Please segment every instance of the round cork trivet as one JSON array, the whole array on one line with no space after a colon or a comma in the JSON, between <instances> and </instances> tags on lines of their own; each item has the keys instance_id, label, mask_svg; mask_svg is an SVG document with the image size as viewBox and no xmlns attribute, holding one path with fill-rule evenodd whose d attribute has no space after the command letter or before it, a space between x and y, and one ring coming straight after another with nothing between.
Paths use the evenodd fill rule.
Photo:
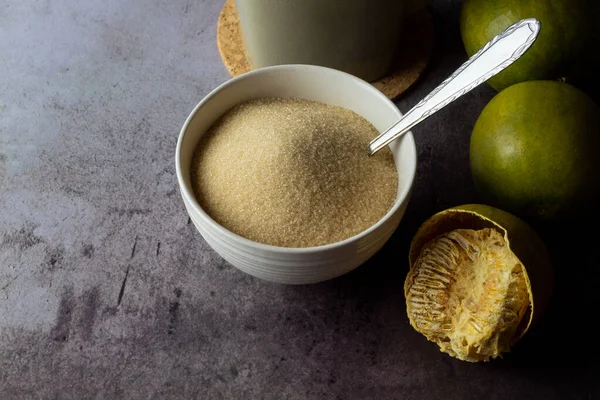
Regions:
<instances>
[{"instance_id":1,"label":"round cork trivet","mask_svg":"<svg viewBox=\"0 0 600 400\"><path fill-rule=\"evenodd\" d=\"M389 74L371 84L391 99L396 98L417 81L429 62L433 47L434 35L434 26L431 14L425 9L408 18L405 22L396 58ZM217 41L220 54L224 64L233 77L252 70L244 54L243 43L235 5L233 0L227 0L224 5L219 17L217 32Z\"/></svg>"}]
</instances>

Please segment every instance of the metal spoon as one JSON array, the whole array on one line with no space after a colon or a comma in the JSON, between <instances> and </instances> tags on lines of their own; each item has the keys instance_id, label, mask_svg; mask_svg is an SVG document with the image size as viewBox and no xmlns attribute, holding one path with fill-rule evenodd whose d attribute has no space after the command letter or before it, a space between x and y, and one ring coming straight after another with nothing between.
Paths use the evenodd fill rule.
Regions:
<instances>
[{"instance_id":1,"label":"metal spoon","mask_svg":"<svg viewBox=\"0 0 600 400\"><path fill-rule=\"evenodd\" d=\"M407 132L413 127L458 98L500 72L513 63L529 49L536 39L541 28L541 24L537 19L529 18L521 20L507 28L495 37L470 58L449 77L408 112L395 124L372 141L369 145L369 154L372 155Z\"/></svg>"}]
</instances>

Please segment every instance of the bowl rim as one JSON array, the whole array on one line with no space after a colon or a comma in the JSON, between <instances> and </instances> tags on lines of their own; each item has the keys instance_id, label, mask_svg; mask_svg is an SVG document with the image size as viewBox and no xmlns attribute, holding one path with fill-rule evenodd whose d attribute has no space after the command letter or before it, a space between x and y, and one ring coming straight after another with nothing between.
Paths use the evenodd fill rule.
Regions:
<instances>
[{"instance_id":1,"label":"bowl rim","mask_svg":"<svg viewBox=\"0 0 600 400\"><path fill-rule=\"evenodd\" d=\"M407 140L414 152L414 161L410 166L410 171L405 175L408 179L407 183L388 212L373 225L355 235L341 241L317 246L305 247L287 247L271 245L251 240L232 232L217 222L200 206L195 197L187 188L184 182L181 164L181 150L183 139L192 120L204 105L225 89L244 79L249 79L255 75L268 74L279 70L324 72L344 76L355 84L375 93L380 100L396 109L400 118L403 114L390 99L369 83L349 73L327 67L303 64L287 64L259 68L236 76L222 83L211 91L195 106L186 119L180 131L178 138L175 157L177 181L184 201L188 203L204 222L210 225L224 235L226 239L261 251L291 254L302 254L328 251L337 249L359 240L376 230L393 216L396 212L408 199L411 193L416 175L417 159L417 151L415 142L411 130L404 135L402 140Z\"/></svg>"}]
</instances>

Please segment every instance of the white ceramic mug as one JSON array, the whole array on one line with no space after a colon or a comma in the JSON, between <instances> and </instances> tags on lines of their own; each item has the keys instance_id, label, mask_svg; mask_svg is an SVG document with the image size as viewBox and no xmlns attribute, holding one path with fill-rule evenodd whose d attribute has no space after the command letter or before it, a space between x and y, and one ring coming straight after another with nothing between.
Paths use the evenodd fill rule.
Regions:
<instances>
[{"instance_id":1,"label":"white ceramic mug","mask_svg":"<svg viewBox=\"0 0 600 400\"><path fill-rule=\"evenodd\" d=\"M285 64L308 64L324 66L350 73L360 78L371 82L385 75L390 68L396 52L404 18L427 5L428 0L235 0L238 15L244 40L244 46L247 59L253 69L269 66Z\"/></svg>"}]
</instances>

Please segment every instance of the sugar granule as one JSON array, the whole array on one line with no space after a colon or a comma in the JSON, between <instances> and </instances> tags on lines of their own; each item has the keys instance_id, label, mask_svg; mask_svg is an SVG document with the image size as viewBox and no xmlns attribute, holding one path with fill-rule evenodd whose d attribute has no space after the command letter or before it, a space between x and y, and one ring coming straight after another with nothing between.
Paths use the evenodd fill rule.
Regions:
<instances>
[{"instance_id":1,"label":"sugar granule","mask_svg":"<svg viewBox=\"0 0 600 400\"><path fill-rule=\"evenodd\" d=\"M397 196L398 176L391 152L387 149L368 157L368 143L380 133L367 120L350 110L317 102L298 99L263 98L243 103L231 109L215 122L202 138L195 151L192 163L192 182L194 193L200 205L215 221L236 234L261 243L286 247L309 247L337 242L355 235L375 224L390 210Z\"/></svg>"}]
</instances>

